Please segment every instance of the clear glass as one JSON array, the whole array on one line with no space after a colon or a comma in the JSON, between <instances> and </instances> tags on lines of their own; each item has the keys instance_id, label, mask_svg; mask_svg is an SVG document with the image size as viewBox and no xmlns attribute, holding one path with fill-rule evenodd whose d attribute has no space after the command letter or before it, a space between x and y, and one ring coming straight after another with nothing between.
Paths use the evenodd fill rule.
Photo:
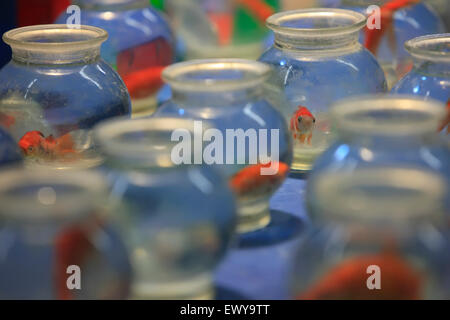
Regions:
<instances>
[{"instance_id":1,"label":"clear glass","mask_svg":"<svg viewBox=\"0 0 450 320\"><path fill-rule=\"evenodd\" d=\"M332 108L331 117L339 133L339 140L318 159L308 181L307 192L307 207L316 226L301 245L294 271L293 292L297 299L431 299L448 298L449 291L448 272L450 265L448 223L450 208L450 166L448 162L450 151L437 133L437 127L445 112L441 103L403 97L366 97L341 102Z\"/></svg>"},{"instance_id":2,"label":"clear glass","mask_svg":"<svg viewBox=\"0 0 450 320\"><path fill-rule=\"evenodd\" d=\"M162 69L174 61L174 42L170 26L162 14L150 7L148 0L78 0L73 2L81 8L81 24L96 26L105 29L109 34L109 38L103 46L101 52L102 56L120 75L128 88L132 101L132 110L133 116L141 116L150 114L155 110L157 102L156 97L158 91L162 86L161 73ZM55 22L63 24L69 21L73 13L63 13Z\"/></svg>"},{"instance_id":3,"label":"clear glass","mask_svg":"<svg viewBox=\"0 0 450 320\"><path fill-rule=\"evenodd\" d=\"M267 24L275 33L275 45L261 56L260 60L272 66L274 73L270 79L270 84L274 87L282 87L284 92L281 97L283 101L281 110L288 124L294 139L294 157L292 169L298 172L309 172L315 159L319 155L330 145L334 138L328 115L329 106L336 101L350 96L379 93L386 91L386 81L383 71L373 56L358 43L358 33L367 21L364 15L349 10L333 9L307 9L280 13L269 18Z\"/></svg>"},{"instance_id":4,"label":"clear glass","mask_svg":"<svg viewBox=\"0 0 450 320\"><path fill-rule=\"evenodd\" d=\"M292 159L292 143L284 119L267 97L264 83L270 74L270 69L265 65L255 61L235 59L218 59L216 60L199 60L177 64L167 68L163 73L163 78L172 88L173 98L158 109L154 117L168 116L208 121L222 135L223 145L217 147L218 153L217 159L211 164L220 168L230 180L230 184L238 197L239 215L238 232L253 231L267 226L270 221L269 199L286 178ZM260 169L268 162L279 166L276 174L266 175L262 174ZM227 129L237 134L239 129L248 134L240 140L237 136L227 139ZM260 148L267 145L266 150Z\"/></svg>"},{"instance_id":5,"label":"clear glass","mask_svg":"<svg viewBox=\"0 0 450 320\"><path fill-rule=\"evenodd\" d=\"M102 176L96 173L83 171L73 171L11 169L0 172L0 251L0 299L56 299L60 300L75 299L127 299L131 275L131 270L126 250L114 229L109 223L108 212L105 205L106 195L106 185ZM68 290L67 283L77 285L77 281L68 277L79 275L72 266L79 267L81 284L81 290Z\"/></svg>"},{"instance_id":6,"label":"clear glass","mask_svg":"<svg viewBox=\"0 0 450 320\"><path fill-rule=\"evenodd\" d=\"M216 58L238 58L255 59L263 52L265 36L269 33L264 24L267 17L279 10L279 0L242 0L238 1L220 0L166 0L166 8L174 23L176 32L179 38L179 54L181 58L188 60L193 59Z\"/></svg>"},{"instance_id":7,"label":"clear glass","mask_svg":"<svg viewBox=\"0 0 450 320\"><path fill-rule=\"evenodd\" d=\"M97 165L100 159L92 143L91 128L99 121L116 116L130 114L130 99L125 86L117 73L113 71L109 65L100 58L100 47L107 37L106 31L95 27L83 26L78 29L70 29L65 25L41 25L11 30L4 34L3 40L12 47L13 58L0 72L0 112L7 121L5 126L19 145L25 155L27 165L42 165L60 168L89 167Z\"/></svg>"},{"instance_id":8,"label":"clear glass","mask_svg":"<svg viewBox=\"0 0 450 320\"><path fill-rule=\"evenodd\" d=\"M426 101L408 96L361 98L342 102L333 107L331 114L336 129L339 133L339 138L316 162L308 183L307 203L312 215L319 213L322 219L331 219L338 211L350 219L358 215L365 216L364 211L357 209L364 202L366 206L372 205L373 219L379 215L383 220L387 215L393 218L404 219L400 211L404 210L410 219L427 208L442 205L435 198L443 193L448 206L450 201L450 150L447 143L438 132L438 128L445 115L445 107L439 101ZM339 188L335 195L325 194L323 189L339 182L346 183ZM397 183L398 189L379 188L380 180ZM333 215L327 216L325 207L332 204ZM379 192L379 198L369 194L370 191ZM398 206L396 216L390 212ZM450 214L450 205L445 211ZM411 177L407 178L410 170Z\"/></svg>"},{"instance_id":9,"label":"clear glass","mask_svg":"<svg viewBox=\"0 0 450 320\"><path fill-rule=\"evenodd\" d=\"M194 123L188 120L166 118L133 120L114 120L103 123L96 130L96 139L104 153L106 160L104 170L108 172L112 198L120 204L115 212L115 219L130 252L134 273L131 299L210 299L214 297L213 272L224 256L234 233L236 215L234 198L223 176L216 172L212 167L199 165L176 165L172 158L172 151L177 144L171 138L173 132L178 129L194 136Z\"/></svg>"},{"instance_id":10,"label":"clear glass","mask_svg":"<svg viewBox=\"0 0 450 320\"><path fill-rule=\"evenodd\" d=\"M375 55L385 71L388 80L389 88L392 88L398 80L402 78L412 67L412 62L403 45L406 41L419 36L444 32L445 28L441 20L434 10L428 6L427 1L414 0L408 1L368 0L340 0L340 8L353 10L367 15L368 6L375 5L381 7L381 30L377 30L369 31L366 27L360 36L360 40Z\"/></svg>"},{"instance_id":11,"label":"clear glass","mask_svg":"<svg viewBox=\"0 0 450 320\"><path fill-rule=\"evenodd\" d=\"M4 166L14 164L23 160L19 149L16 142L14 140L5 130L0 127L0 166ZM3 115L0 113L1 122L6 121Z\"/></svg>"},{"instance_id":12,"label":"clear glass","mask_svg":"<svg viewBox=\"0 0 450 320\"><path fill-rule=\"evenodd\" d=\"M412 56L414 60L414 68L393 88L392 92L400 94L407 94L419 96L428 99L434 99L447 103L450 99L450 34L439 34L419 37L406 42L405 46Z\"/></svg>"}]
</instances>

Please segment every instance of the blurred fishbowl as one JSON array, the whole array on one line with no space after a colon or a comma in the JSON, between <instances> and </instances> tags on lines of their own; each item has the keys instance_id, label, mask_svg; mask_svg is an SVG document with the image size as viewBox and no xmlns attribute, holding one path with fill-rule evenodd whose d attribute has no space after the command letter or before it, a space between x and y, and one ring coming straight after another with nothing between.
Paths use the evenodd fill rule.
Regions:
<instances>
[{"instance_id":1,"label":"blurred fishbowl","mask_svg":"<svg viewBox=\"0 0 450 320\"><path fill-rule=\"evenodd\" d=\"M194 123L190 120L168 118L127 120L120 119L104 122L97 127L95 136L105 156L106 162L102 169L109 175L111 200L116 204L114 218L129 251L134 273L131 299L211 299L215 297L215 289L213 281L213 273L224 257L234 233L236 218L236 211L234 197L224 177L211 166L191 164L176 164L172 155L179 142L172 139L174 133L182 131L194 138Z\"/></svg>"},{"instance_id":2,"label":"blurred fishbowl","mask_svg":"<svg viewBox=\"0 0 450 320\"><path fill-rule=\"evenodd\" d=\"M377 58L385 71L388 80L389 88L392 88L398 80L411 70L412 66L412 61L404 47L404 43L413 38L424 35L445 32L444 24L438 15L427 3L427 1L417 0L340 0L332 4L340 8L353 10L368 15L378 12L372 10L368 11L369 7L375 5L379 7L380 11L380 28L371 28L367 27L360 33L360 40ZM373 25L375 21L371 16L369 23Z\"/></svg>"},{"instance_id":3,"label":"blurred fishbowl","mask_svg":"<svg viewBox=\"0 0 450 320\"><path fill-rule=\"evenodd\" d=\"M210 137L209 139L215 142L207 149L209 154L214 154L212 166L220 168L225 174L238 200L238 232L249 232L266 227L271 221L269 199L281 185L289 173L292 160L292 142L285 120L279 111L281 107L274 104L274 100L268 99L268 88L264 85L271 74L268 66L259 62L242 59L207 59L179 63L169 67L163 73L164 80L171 86L174 93L173 98L158 109L153 117L171 117L200 120L210 123L222 139ZM269 171L273 169L271 173L263 174L264 170Z\"/></svg>"},{"instance_id":4,"label":"blurred fishbowl","mask_svg":"<svg viewBox=\"0 0 450 320\"><path fill-rule=\"evenodd\" d=\"M125 247L114 228L110 223L108 210L106 205L107 191L104 177L98 173L83 171L61 171L49 170L5 169L0 172L0 203L0 299L23 299L27 300L44 299L68 300L77 299L124 299L128 297L131 274L131 269Z\"/></svg>"},{"instance_id":5,"label":"blurred fishbowl","mask_svg":"<svg viewBox=\"0 0 450 320\"><path fill-rule=\"evenodd\" d=\"M280 9L279 0L166 0L165 7L174 24L175 30L180 40L179 49L180 59L209 58L241 58L256 59L264 49L264 41L269 31L265 26L265 20Z\"/></svg>"},{"instance_id":6,"label":"blurred fishbowl","mask_svg":"<svg viewBox=\"0 0 450 320\"><path fill-rule=\"evenodd\" d=\"M72 2L81 8L81 24L94 26L102 28L108 32L109 38L104 44L101 51L102 56L120 75L126 84L132 100L132 110L133 116L139 116L151 114L155 109L157 105L156 95L162 86L161 73L164 68L172 63L174 59L174 41L171 29L163 14L150 7L148 0L76 0ZM73 13L64 13L55 21L62 24L69 20Z\"/></svg>"},{"instance_id":7,"label":"blurred fishbowl","mask_svg":"<svg viewBox=\"0 0 450 320\"><path fill-rule=\"evenodd\" d=\"M414 59L414 67L408 74L397 83L392 92L396 93L413 95L427 99L433 99L438 100L444 103L450 103L450 34L436 34L415 38L406 42L405 47Z\"/></svg>"}]
</instances>

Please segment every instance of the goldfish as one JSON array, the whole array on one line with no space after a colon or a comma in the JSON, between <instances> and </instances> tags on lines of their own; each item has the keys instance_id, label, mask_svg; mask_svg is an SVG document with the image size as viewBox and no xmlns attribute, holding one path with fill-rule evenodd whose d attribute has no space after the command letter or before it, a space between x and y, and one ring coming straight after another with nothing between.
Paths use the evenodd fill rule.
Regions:
<instances>
[{"instance_id":1,"label":"goldfish","mask_svg":"<svg viewBox=\"0 0 450 320\"><path fill-rule=\"evenodd\" d=\"M151 67L146 69L138 71L133 72L122 77L127 87L131 97L135 99L144 98L154 93L163 85L163 81L161 77L162 72L165 67Z\"/></svg>"},{"instance_id":2,"label":"goldfish","mask_svg":"<svg viewBox=\"0 0 450 320\"><path fill-rule=\"evenodd\" d=\"M395 12L401 9L418 3L421 0L391 0L381 6L381 28L379 29L376 28L370 29L367 26L365 29L365 47L375 55L376 55L383 36L387 31L389 38L389 46L394 53L396 50L396 43L394 30L393 25Z\"/></svg>"},{"instance_id":3,"label":"goldfish","mask_svg":"<svg viewBox=\"0 0 450 320\"><path fill-rule=\"evenodd\" d=\"M29 131L21 138L19 142L19 146L26 157L27 156L32 156L50 159L58 158L63 157L69 155L73 155L77 152L74 149L74 143L72 138L70 134L67 134L59 138L54 138L52 134L46 138L40 131Z\"/></svg>"},{"instance_id":4,"label":"goldfish","mask_svg":"<svg viewBox=\"0 0 450 320\"><path fill-rule=\"evenodd\" d=\"M312 114L306 107L302 106L298 106L298 109L294 113L291 118L290 123L290 129L293 133L293 137L301 143L305 143L305 139L309 145L311 145L312 133L314 129L316 120Z\"/></svg>"},{"instance_id":5,"label":"goldfish","mask_svg":"<svg viewBox=\"0 0 450 320\"><path fill-rule=\"evenodd\" d=\"M0 112L0 125L6 128L7 129L11 128L15 123L16 121L14 117L6 114L2 112Z\"/></svg>"},{"instance_id":6,"label":"goldfish","mask_svg":"<svg viewBox=\"0 0 450 320\"><path fill-rule=\"evenodd\" d=\"M422 280L420 276L410 265L394 252L387 251L376 255L368 255L351 258L336 266L318 282L298 297L299 299L310 300L370 300L374 299L393 300L391 299L402 300L419 299L422 288ZM367 268L372 265L378 266L381 271L381 289L370 290L367 286L367 281L370 276L367 272Z\"/></svg>"},{"instance_id":7,"label":"goldfish","mask_svg":"<svg viewBox=\"0 0 450 320\"><path fill-rule=\"evenodd\" d=\"M438 132L442 131L446 126L447 128L447 134L450 133L450 98L447 102L447 115L443 120L440 125L438 129Z\"/></svg>"},{"instance_id":8,"label":"goldfish","mask_svg":"<svg viewBox=\"0 0 450 320\"><path fill-rule=\"evenodd\" d=\"M289 171L289 166L282 162L278 162L278 172L273 175L261 175L261 168L277 167L271 162L267 164L259 164L248 166L243 169L233 176L229 183L231 188L238 196L246 195L250 193L255 193L262 194L268 192L284 180Z\"/></svg>"},{"instance_id":9,"label":"goldfish","mask_svg":"<svg viewBox=\"0 0 450 320\"><path fill-rule=\"evenodd\" d=\"M152 41L120 52L117 57L117 69L124 81L129 91L132 98L144 98L156 92L163 84L161 74L164 67L170 65L173 61L173 51L169 43L164 38L160 37Z\"/></svg>"}]
</instances>

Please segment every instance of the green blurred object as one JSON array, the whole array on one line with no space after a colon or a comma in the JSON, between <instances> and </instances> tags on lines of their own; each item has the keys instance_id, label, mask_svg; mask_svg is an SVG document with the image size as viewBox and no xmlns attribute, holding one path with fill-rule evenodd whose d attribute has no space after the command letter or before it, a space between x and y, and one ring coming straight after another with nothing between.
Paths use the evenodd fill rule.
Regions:
<instances>
[{"instance_id":1,"label":"green blurred object","mask_svg":"<svg viewBox=\"0 0 450 320\"><path fill-rule=\"evenodd\" d=\"M164 11L165 7L165 3L164 2L166 1L162 0L150 0L150 4L155 8L159 10Z\"/></svg>"},{"instance_id":2,"label":"green blurred object","mask_svg":"<svg viewBox=\"0 0 450 320\"><path fill-rule=\"evenodd\" d=\"M242 5L237 7L235 14L234 26L233 35L233 43L239 44L258 41L264 38L268 34L268 30L265 25L265 22L260 21L257 17L248 10L245 6ZM279 0L264 0L264 2L274 9L274 13L279 11L280 7Z\"/></svg>"}]
</instances>

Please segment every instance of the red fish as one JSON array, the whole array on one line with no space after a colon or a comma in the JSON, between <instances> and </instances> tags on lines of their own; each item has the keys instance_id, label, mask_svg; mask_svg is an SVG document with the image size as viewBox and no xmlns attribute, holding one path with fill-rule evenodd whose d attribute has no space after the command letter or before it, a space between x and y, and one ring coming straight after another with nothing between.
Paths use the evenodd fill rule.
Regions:
<instances>
[{"instance_id":1,"label":"red fish","mask_svg":"<svg viewBox=\"0 0 450 320\"><path fill-rule=\"evenodd\" d=\"M73 291L68 288L67 283L68 276L67 272L67 268L72 265L80 267L87 258L88 255L95 250L95 249L88 236L86 231L79 226L74 226L67 229L56 238L55 243L55 286L57 299L66 300L74 299Z\"/></svg>"},{"instance_id":2,"label":"red fish","mask_svg":"<svg viewBox=\"0 0 450 320\"><path fill-rule=\"evenodd\" d=\"M446 126L447 128L447 134L449 134L450 132L450 98L447 102L447 115L445 119L442 122L438 129L438 132L442 131Z\"/></svg>"},{"instance_id":3,"label":"red fish","mask_svg":"<svg viewBox=\"0 0 450 320\"><path fill-rule=\"evenodd\" d=\"M154 93L163 85L163 81L161 77L162 72L165 67L151 67L146 69L138 71L132 72L122 77L127 87L131 97L135 99L144 98Z\"/></svg>"},{"instance_id":4,"label":"red fish","mask_svg":"<svg viewBox=\"0 0 450 320\"><path fill-rule=\"evenodd\" d=\"M173 61L173 51L169 43L163 38L158 38L153 41L123 51L118 54L117 61L117 70L122 77L129 91L132 98L144 98L156 92L163 84L161 77L161 73L164 67L170 65Z\"/></svg>"},{"instance_id":5,"label":"red fish","mask_svg":"<svg viewBox=\"0 0 450 320\"><path fill-rule=\"evenodd\" d=\"M368 255L351 258L336 266L312 287L298 297L299 299L312 300L370 300L374 299L393 300L391 299L402 300L419 299L422 289L422 280L419 274L405 261L399 256L393 252L386 252L376 255ZM370 290L367 286L367 279L371 276L367 272L367 268L372 265L379 266L381 274L381 290L376 289Z\"/></svg>"},{"instance_id":6,"label":"red fish","mask_svg":"<svg viewBox=\"0 0 450 320\"><path fill-rule=\"evenodd\" d=\"M230 184L231 189L239 196L245 195L251 193L256 193L260 194L266 192L268 192L284 180L289 171L289 166L282 162L278 162L278 172L273 175L261 175L261 168L277 167L271 161L267 164L257 164L246 167L239 172L231 179Z\"/></svg>"},{"instance_id":7,"label":"red fish","mask_svg":"<svg viewBox=\"0 0 450 320\"><path fill-rule=\"evenodd\" d=\"M14 125L16 120L15 119L14 117L1 112L0 113L0 125L8 129Z\"/></svg>"},{"instance_id":8,"label":"red fish","mask_svg":"<svg viewBox=\"0 0 450 320\"><path fill-rule=\"evenodd\" d=\"M263 24L264 24L267 19L272 15L274 14L274 9L269 5L262 0L236 0L238 4L239 4L245 7Z\"/></svg>"},{"instance_id":9,"label":"red fish","mask_svg":"<svg viewBox=\"0 0 450 320\"><path fill-rule=\"evenodd\" d=\"M375 55L376 55L383 36L387 31L389 38L389 45L394 53L396 49L395 31L393 27L394 17L395 12L401 9L418 3L421 0L391 0L383 5L381 8L381 29L374 28L374 29L365 28L365 47Z\"/></svg>"},{"instance_id":10,"label":"red fish","mask_svg":"<svg viewBox=\"0 0 450 320\"><path fill-rule=\"evenodd\" d=\"M50 159L58 158L76 154L76 151L74 149L74 143L72 138L70 134L67 134L59 138L54 138L52 134L47 138L39 131L30 131L25 134L19 141L19 146L23 152L27 156L33 156Z\"/></svg>"},{"instance_id":11,"label":"red fish","mask_svg":"<svg viewBox=\"0 0 450 320\"><path fill-rule=\"evenodd\" d=\"M312 114L306 107L302 106L298 106L298 109L294 113L291 118L290 123L290 129L293 133L293 137L301 143L304 144L306 140L308 144L311 145L312 133L314 129L316 120Z\"/></svg>"}]
</instances>

